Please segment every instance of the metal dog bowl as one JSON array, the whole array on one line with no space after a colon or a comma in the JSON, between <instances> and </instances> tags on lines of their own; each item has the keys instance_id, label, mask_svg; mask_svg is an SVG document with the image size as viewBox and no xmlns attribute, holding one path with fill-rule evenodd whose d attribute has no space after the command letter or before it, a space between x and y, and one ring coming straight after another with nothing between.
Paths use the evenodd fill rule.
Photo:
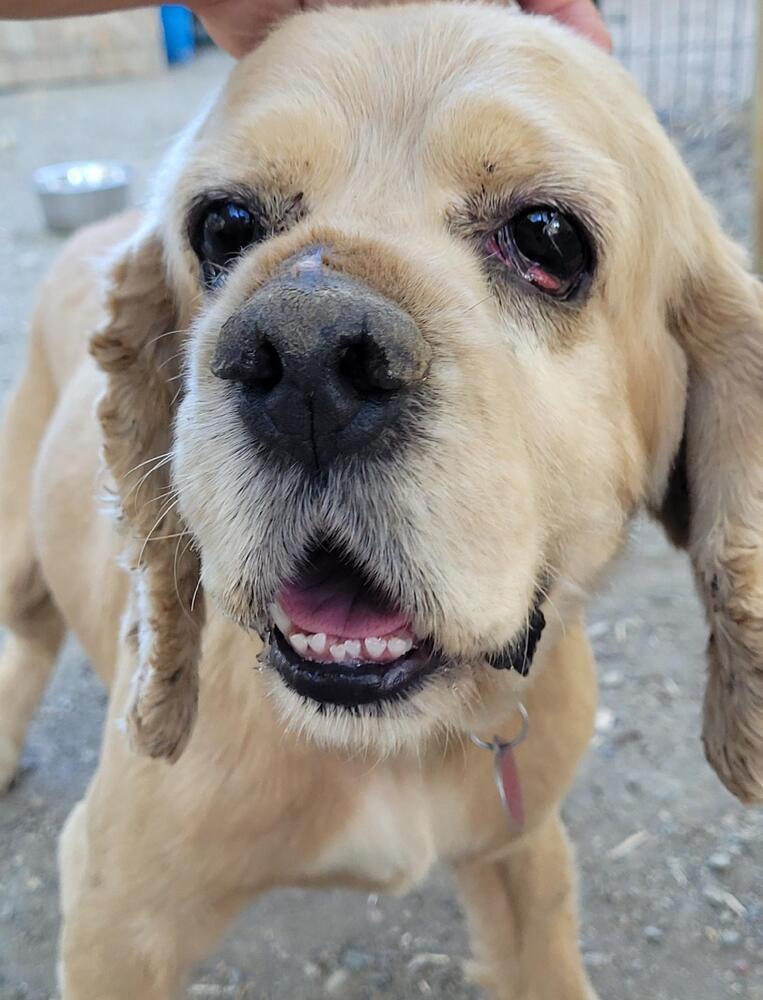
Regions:
<instances>
[{"instance_id":1,"label":"metal dog bowl","mask_svg":"<svg viewBox=\"0 0 763 1000\"><path fill-rule=\"evenodd\" d=\"M123 210L128 206L129 198L130 170L122 163L111 161L75 161L49 165L37 169L33 175L33 183L41 201L46 223L51 229L72 230Z\"/></svg>"}]
</instances>

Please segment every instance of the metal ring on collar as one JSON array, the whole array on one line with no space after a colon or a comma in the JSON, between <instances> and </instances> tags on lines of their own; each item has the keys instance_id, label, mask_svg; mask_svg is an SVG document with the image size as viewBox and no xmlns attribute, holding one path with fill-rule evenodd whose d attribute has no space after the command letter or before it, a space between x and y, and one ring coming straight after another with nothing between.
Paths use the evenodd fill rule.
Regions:
<instances>
[{"instance_id":1,"label":"metal ring on collar","mask_svg":"<svg viewBox=\"0 0 763 1000\"><path fill-rule=\"evenodd\" d=\"M502 752L508 749L513 749L520 745L527 737L529 729L529 719L527 711L522 703L518 701L517 706L517 710L521 718L521 727L520 731L516 737L509 741L502 741L499 736L494 736L493 741L487 741L483 740L474 733L469 734L471 742L479 748L496 752Z\"/></svg>"}]
</instances>

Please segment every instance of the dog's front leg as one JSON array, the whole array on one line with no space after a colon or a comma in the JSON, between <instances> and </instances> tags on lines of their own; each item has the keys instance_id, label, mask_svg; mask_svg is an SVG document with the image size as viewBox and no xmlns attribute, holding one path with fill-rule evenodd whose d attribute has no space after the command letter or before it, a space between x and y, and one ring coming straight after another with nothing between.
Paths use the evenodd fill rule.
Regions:
<instances>
[{"instance_id":1,"label":"dog's front leg","mask_svg":"<svg viewBox=\"0 0 763 1000\"><path fill-rule=\"evenodd\" d=\"M205 898L194 890L195 872L180 872L168 854L182 852L182 844L167 842L167 855L158 852L153 859L145 858L146 868L142 878L135 878L129 866L117 863L117 852L104 848L103 837L119 839L119 831L113 827L109 833L107 816L94 816L88 798L78 804L70 815L61 838L60 855L62 894L62 925L59 966L59 980L63 1000L179 1000L189 968L211 950L242 903L231 895Z\"/></svg>"},{"instance_id":2,"label":"dog's front leg","mask_svg":"<svg viewBox=\"0 0 763 1000\"><path fill-rule=\"evenodd\" d=\"M61 838L59 856L62 910L59 977L63 1000L178 1000L190 969L215 947L226 927L243 906L256 895L257 840L253 833L250 846L256 861L249 863L248 851L235 851L226 835L226 822L234 812L236 803L217 793L225 779L190 753L175 767L131 755L113 723L109 724L100 766L86 795L69 816Z\"/></svg>"},{"instance_id":3,"label":"dog's front leg","mask_svg":"<svg viewBox=\"0 0 763 1000\"><path fill-rule=\"evenodd\" d=\"M471 862L457 867L456 873L462 898L466 907L474 955L473 977L488 990L492 1000L595 1000L595 994L585 972L578 946L578 924L574 874L568 841L561 821L555 814L537 831L499 860Z\"/></svg>"}]
</instances>

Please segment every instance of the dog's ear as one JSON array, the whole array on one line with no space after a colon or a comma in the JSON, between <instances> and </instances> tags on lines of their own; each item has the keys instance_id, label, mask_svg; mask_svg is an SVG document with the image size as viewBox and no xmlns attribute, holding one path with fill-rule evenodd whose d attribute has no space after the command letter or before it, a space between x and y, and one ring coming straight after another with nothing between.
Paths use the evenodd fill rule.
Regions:
<instances>
[{"instance_id":1,"label":"dog's ear","mask_svg":"<svg viewBox=\"0 0 763 1000\"><path fill-rule=\"evenodd\" d=\"M763 286L747 272L739 250L724 237L704 205L697 205L698 238L669 311L671 329L687 357L688 381L684 436L659 515L673 541L689 551L710 626L707 681L704 704L703 740L706 756L726 787L744 803L763 803Z\"/></svg>"},{"instance_id":2,"label":"dog's ear","mask_svg":"<svg viewBox=\"0 0 763 1000\"><path fill-rule=\"evenodd\" d=\"M128 737L137 752L176 761L188 741L196 715L198 695L198 664L205 603L199 587L200 562L178 513L170 472L174 412L179 394L184 331L167 274L162 239L154 229L146 228L119 249L106 270L105 320L91 339L91 353L106 376L106 386L98 405L104 454L128 537L128 557L136 588L138 667L127 712Z\"/></svg>"}]
</instances>

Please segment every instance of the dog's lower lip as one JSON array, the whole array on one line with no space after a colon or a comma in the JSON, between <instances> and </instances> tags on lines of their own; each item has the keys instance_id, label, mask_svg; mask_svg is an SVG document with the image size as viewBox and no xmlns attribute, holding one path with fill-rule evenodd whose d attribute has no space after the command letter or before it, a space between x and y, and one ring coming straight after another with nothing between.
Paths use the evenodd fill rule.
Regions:
<instances>
[{"instance_id":1,"label":"dog's lower lip","mask_svg":"<svg viewBox=\"0 0 763 1000\"><path fill-rule=\"evenodd\" d=\"M299 694L318 703L352 708L402 698L418 688L427 676L442 665L442 659L433 649L431 643L425 641L392 663L355 662L347 663L324 663L302 658L291 646L277 627L274 627L267 656L270 664L277 672L286 685Z\"/></svg>"}]
</instances>

